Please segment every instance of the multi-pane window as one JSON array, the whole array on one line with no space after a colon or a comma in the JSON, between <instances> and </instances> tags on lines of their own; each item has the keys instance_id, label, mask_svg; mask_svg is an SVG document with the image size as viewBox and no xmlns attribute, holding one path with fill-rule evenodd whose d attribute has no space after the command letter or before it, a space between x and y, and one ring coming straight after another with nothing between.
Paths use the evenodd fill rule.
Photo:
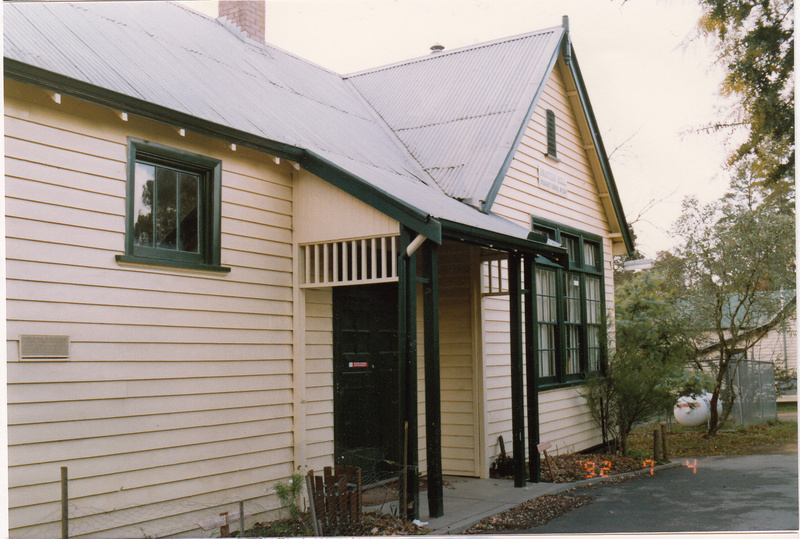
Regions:
<instances>
[{"instance_id":1,"label":"multi-pane window","mask_svg":"<svg viewBox=\"0 0 800 539\"><path fill-rule=\"evenodd\" d=\"M218 266L220 262L220 161L202 156L135 139L129 139L128 202L126 244L126 258L144 262L198 267Z\"/></svg>"},{"instance_id":2,"label":"multi-pane window","mask_svg":"<svg viewBox=\"0 0 800 539\"><path fill-rule=\"evenodd\" d=\"M604 356L604 287L601 238L584 232L545 221L534 220L533 231L565 247L569 261L567 267L561 267L543 257L539 257L536 262L537 324L540 384L546 385L583 379L589 373L602 371Z\"/></svg>"},{"instance_id":3,"label":"multi-pane window","mask_svg":"<svg viewBox=\"0 0 800 539\"><path fill-rule=\"evenodd\" d=\"M536 284L536 295L539 373L540 379L556 381L556 365L558 352L557 347L558 315L556 270L537 268L535 280Z\"/></svg>"},{"instance_id":4,"label":"multi-pane window","mask_svg":"<svg viewBox=\"0 0 800 539\"><path fill-rule=\"evenodd\" d=\"M564 347L566 358L566 373L568 377L581 373L581 345L583 340L581 308L581 274L570 272L563 272L564 277L565 331Z\"/></svg>"},{"instance_id":5,"label":"multi-pane window","mask_svg":"<svg viewBox=\"0 0 800 539\"><path fill-rule=\"evenodd\" d=\"M171 167L140 161L135 164L134 183L134 215L133 232L135 248L144 247L187 253L199 253L201 228L199 205L201 194L200 187L202 181L198 174L179 170Z\"/></svg>"},{"instance_id":6,"label":"multi-pane window","mask_svg":"<svg viewBox=\"0 0 800 539\"><path fill-rule=\"evenodd\" d=\"M602 307L603 303L602 292L602 280L598 277L590 276L586 276L586 316L588 364L588 372L595 372L601 370L602 363L601 362L603 350L602 327Z\"/></svg>"}]
</instances>

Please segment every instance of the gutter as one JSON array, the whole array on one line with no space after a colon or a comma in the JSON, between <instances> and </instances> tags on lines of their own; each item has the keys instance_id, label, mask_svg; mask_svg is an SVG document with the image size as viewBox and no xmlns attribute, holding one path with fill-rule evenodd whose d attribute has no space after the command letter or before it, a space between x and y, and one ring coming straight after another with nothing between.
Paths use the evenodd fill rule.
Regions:
<instances>
[{"instance_id":1,"label":"gutter","mask_svg":"<svg viewBox=\"0 0 800 539\"><path fill-rule=\"evenodd\" d=\"M297 161L304 155L304 150L295 146L255 136L249 133L212 122L134 97L107 89L8 58L3 58L4 75L13 80L76 98L80 100L110 108L112 110L130 114L171 126L190 130L194 132L260 151L289 160Z\"/></svg>"},{"instance_id":2,"label":"gutter","mask_svg":"<svg viewBox=\"0 0 800 539\"><path fill-rule=\"evenodd\" d=\"M272 140L206 120L159 105L62 75L12 59L4 58L4 75L10 79L108 108L121 113L132 114L143 118L190 131L295 162L305 169L429 239L440 244L442 240L441 224L427 213L409 205L309 150L289 144Z\"/></svg>"},{"instance_id":3,"label":"gutter","mask_svg":"<svg viewBox=\"0 0 800 539\"><path fill-rule=\"evenodd\" d=\"M440 219L443 230L443 237L456 240L465 241L486 247L512 252L520 252L524 254L535 254L544 256L565 267L568 263L568 255L565 247L556 246L537 241L538 237L534 234L530 235L528 239L519 238L462 224L444 219Z\"/></svg>"}]
</instances>

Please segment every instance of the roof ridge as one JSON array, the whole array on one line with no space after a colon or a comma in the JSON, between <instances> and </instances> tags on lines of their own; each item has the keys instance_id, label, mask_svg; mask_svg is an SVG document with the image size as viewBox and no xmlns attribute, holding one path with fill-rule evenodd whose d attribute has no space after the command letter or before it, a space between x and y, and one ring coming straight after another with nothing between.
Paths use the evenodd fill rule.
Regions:
<instances>
[{"instance_id":1,"label":"roof ridge","mask_svg":"<svg viewBox=\"0 0 800 539\"><path fill-rule=\"evenodd\" d=\"M356 95L359 100L370 112L376 121L387 133L399 149L415 164L419 167L419 172L426 176L425 181L414 172L410 171L416 178L424 184L436 188L444 194L446 194L444 190L423 165L400 138L377 109L362 94L352 81L345 77L342 77L345 86Z\"/></svg>"},{"instance_id":2,"label":"roof ridge","mask_svg":"<svg viewBox=\"0 0 800 539\"><path fill-rule=\"evenodd\" d=\"M185 5L175 0L170 0L166 3L174 5L202 18L206 19L210 22L219 24L246 44L258 48L272 49L314 67L336 76L342 77L342 75L332 70L287 50L268 41L260 41L249 37L234 24L227 19L221 19L196 10L189 5Z\"/></svg>"},{"instance_id":3,"label":"roof ridge","mask_svg":"<svg viewBox=\"0 0 800 539\"><path fill-rule=\"evenodd\" d=\"M542 35L563 30L563 25L556 26L492 40L473 44L449 50L444 50L438 53L421 56L399 61L384 65L371 68L344 75L343 78L348 79L381 71L391 69L396 67L418 63L482 48L488 47L532 37L538 35Z\"/></svg>"}]
</instances>

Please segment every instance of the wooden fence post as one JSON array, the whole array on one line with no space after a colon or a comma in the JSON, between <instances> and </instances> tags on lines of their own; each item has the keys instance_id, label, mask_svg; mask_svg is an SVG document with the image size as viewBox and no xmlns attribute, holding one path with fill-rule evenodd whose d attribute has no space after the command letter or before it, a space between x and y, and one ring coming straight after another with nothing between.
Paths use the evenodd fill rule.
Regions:
<instances>
[{"instance_id":1,"label":"wooden fence post","mask_svg":"<svg viewBox=\"0 0 800 539\"><path fill-rule=\"evenodd\" d=\"M239 508L240 528L240 532L239 537L245 537L245 525L244 506L244 502L239 500Z\"/></svg>"},{"instance_id":2,"label":"wooden fence post","mask_svg":"<svg viewBox=\"0 0 800 539\"><path fill-rule=\"evenodd\" d=\"M224 517L224 524L220 526L220 537L224 538L225 537L230 537L230 533L229 520L228 512L224 512L219 514L221 515L219 516Z\"/></svg>"},{"instance_id":3,"label":"wooden fence post","mask_svg":"<svg viewBox=\"0 0 800 539\"><path fill-rule=\"evenodd\" d=\"M661 433L660 429L654 429L653 434L653 460L657 462L660 461L661 443L660 437Z\"/></svg>"},{"instance_id":4,"label":"wooden fence post","mask_svg":"<svg viewBox=\"0 0 800 539\"><path fill-rule=\"evenodd\" d=\"M68 522L69 517L68 500L68 467L61 467L61 517L62 539L69 539Z\"/></svg>"}]
</instances>

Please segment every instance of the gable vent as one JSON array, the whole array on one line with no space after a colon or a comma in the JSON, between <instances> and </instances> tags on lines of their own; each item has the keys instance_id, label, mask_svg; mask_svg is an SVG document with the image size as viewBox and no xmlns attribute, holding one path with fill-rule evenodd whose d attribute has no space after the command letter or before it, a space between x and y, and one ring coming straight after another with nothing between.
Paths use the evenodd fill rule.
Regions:
<instances>
[{"instance_id":1,"label":"gable vent","mask_svg":"<svg viewBox=\"0 0 800 539\"><path fill-rule=\"evenodd\" d=\"M69 336L63 335L20 335L20 355L21 359L34 359L69 358L70 341Z\"/></svg>"}]
</instances>

